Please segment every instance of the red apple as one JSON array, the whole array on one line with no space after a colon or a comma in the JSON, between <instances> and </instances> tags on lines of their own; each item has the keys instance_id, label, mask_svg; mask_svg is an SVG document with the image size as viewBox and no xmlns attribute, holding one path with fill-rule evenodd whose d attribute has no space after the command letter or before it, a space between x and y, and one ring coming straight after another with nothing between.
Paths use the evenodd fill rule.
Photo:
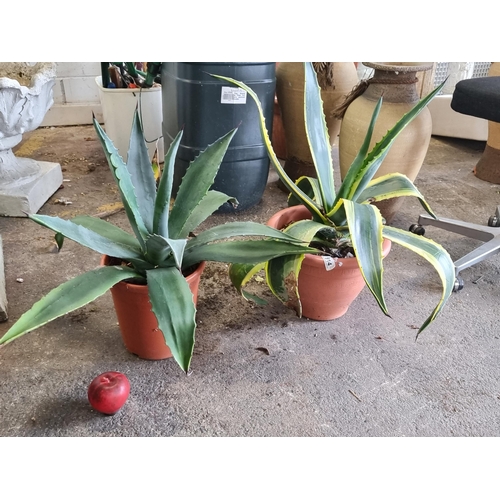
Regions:
<instances>
[{"instance_id":1,"label":"red apple","mask_svg":"<svg viewBox=\"0 0 500 500\"><path fill-rule=\"evenodd\" d=\"M88 389L88 398L89 402L94 409L106 415L112 415L119 411L125 403L130 393L130 385L129 381L125 375L119 372L114 372L110 371L101 374L92 381Z\"/></svg>"}]
</instances>

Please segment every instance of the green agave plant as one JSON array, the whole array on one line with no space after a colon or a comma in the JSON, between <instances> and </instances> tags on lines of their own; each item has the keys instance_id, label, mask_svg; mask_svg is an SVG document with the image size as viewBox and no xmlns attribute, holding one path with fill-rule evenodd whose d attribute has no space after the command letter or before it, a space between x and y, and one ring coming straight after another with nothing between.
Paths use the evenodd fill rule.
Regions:
<instances>
[{"instance_id":1,"label":"green agave plant","mask_svg":"<svg viewBox=\"0 0 500 500\"><path fill-rule=\"evenodd\" d=\"M310 243L319 243L327 247L335 246L337 241L350 241L365 281L383 312L389 315L383 292L382 241L386 238L413 251L431 263L438 272L443 287L441 300L420 328L417 335L433 321L441 310L452 292L455 279L454 265L448 253L443 247L431 240L406 231L385 225L379 210L372 202L403 196L416 196L429 214L436 217L422 195L406 175L395 173L373 178L394 141L408 123L412 121L441 89L442 84L415 105L412 110L402 117L369 152L369 147L375 123L382 104L382 98L377 102L364 142L337 192L335 188L331 149L317 77L311 63L304 63L305 73L304 107L306 134L318 178L301 177L294 183L287 175L274 152L267 132L260 102L255 93L245 84L230 78L212 75L244 89L253 98L260 112L260 130L270 158L280 178L290 192L288 205L305 205L311 214L311 220L302 220L287 227L283 232ZM256 272L265 268L266 280L272 292L284 303L295 308L300 317L301 309L297 286L297 278L304 255L279 256L257 266L237 263L230 267L231 281L245 298L262 301L242 289Z\"/></svg>"},{"instance_id":2,"label":"green agave plant","mask_svg":"<svg viewBox=\"0 0 500 500\"><path fill-rule=\"evenodd\" d=\"M202 261L213 261L254 265L277 257L315 251L306 247L308 243L259 223L249 222L235 222L219 225L193 235L199 225L224 203L237 201L223 193L210 189L236 128L205 149L190 165L183 179L172 207L170 209L175 158L181 141L182 131L175 138L165 156L163 172L157 184L148 152L139 115L136 109L132 127L128 157L126 164L95 118L94 125L120 193L133 235L101 219L89 216L79 216L69 220L43 215L28 215L31 220L56 232L56 239L60 249L65 237L105 255L119 259L124 265L99 267L74 278L52 290L20 318L0 339L0 345L8 343L24 334L41 326L92 301L103 294L119 281L130 280L148 285L149 298L160 329L176 361L186 373L189 369L195 341L196 311L191 291L184 277L185 272Z\"/></svg>"}]
</instances>

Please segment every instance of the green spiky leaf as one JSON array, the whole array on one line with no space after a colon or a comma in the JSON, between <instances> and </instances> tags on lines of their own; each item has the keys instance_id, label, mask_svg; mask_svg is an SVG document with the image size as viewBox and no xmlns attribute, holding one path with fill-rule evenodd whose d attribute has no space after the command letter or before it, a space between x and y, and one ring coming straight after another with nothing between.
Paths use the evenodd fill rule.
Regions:
<instances>
[{"instance_id":1,"label":"green spiky leaf","mask_svg":"<svg viewBox=\"0 0 500 500\"><path fill-rule=\"evenodd\" d=\"M179 270L175 268L159 268L147 272L149 296L153 311L158 321L158 325L163 334L166 343L170 349L175 360L184 371L188 372L194 348L196 323L195 318L196 310L192 293L186 280Z\"/></svg>"},{"instance_id":2,"label":"green spiky leaf","mask_svg":"<svg viewBox=\"0 0 500 500\"><path fill-rule=\"evenodd\" d=\"M382 231L383 222L379 210L374 206L367 204L358 204L348 200L344 200L346 213L352 244L364 279L368 287L372 293L384 314L389 315L383 294L383 275L382 252L382 244L383 240Z\"/></svg>"},{"instance_id":3,"label":"green spiky leaf","mask_svg":"<svg viewBox=\"0 0 500 500\"><path fill-rule=\"evenodd\" d=\"M251 294L244 290L244 286L260 271L264 269L265 263L260 263L256 265L252 264L244 264L234 263L229 268L229 276L232 283L236 289L245 299L245 300L254 302L258 305L267 305L267 301L255 295Z\"/></svg>"},{"instance_id":4,"label":"green spiky leaf","mask_svg":"<svg viewBox=\"0 0 500 500\"><path fill-rule=\"evenodd\" d=\"M189 166L182 180L170 215L169 224L170 237L177 239L184 238L189 234L189 230L186 226L186 222L189 218L193 211L207 194L213 183L227 149L237 129L234 129L201 152L198 157L193 160Z\"/></svg>"},{"instance_id":5,"label":"green spiky leaf","mask_svg":"<svg viewBox=\"0 0 500 500\"><path fill-rule=\"evenodd\" d=\"M316 73L311 62L304 63L305 76L304 105L304 111L306 131L306 135L315 168L317 175L322 205L326 214L333 208L335 198L335 191L333 171L332 155L329 135L323 108L323 104L321 96L321 90L318 84Z\"/></svg>"},{"instance_id":6,"label":"green spiky leaf","mask_svg":"<svg viewBox=\"0 0 500 500\"><path fill-rule=\"evenodd\" d=\"M134 115L126 166L130 176L137 200L137 209L146 228L149 233L153 232L153 224L154 210L156 199L156 183L144 135L142 126L137 108Z\"/></svg>"},{"instance_id":7,"label":"green spiky leaf","mask_svg":"<svg viewBox=\"0 0 500 500\"><path fill-rule=\"evenodd\" d=\"M104 254L123 259L140 259L142 256L135 241L132 245L131 242L115 241L92 230L80 224L67 220L56 217L34 214L30 214L29 218L37 223L65 236L70 239L99 253Z\"/></svg>"},{"instance_id":8,"label":"green spiky leaf","mask_svg":"<svg viewBox=\"0 0 500 500\"><path fill-rule=\"evenodd\" d=\"M138 240L143 247L144 241L148 234L148 232L140 213L137 199L131 177L126 165L123 160L118 151L104 131L94 116L93 122L95 130L102 145L108 164L119 189L121 198L130 224Z\"/></svg>"},{"instance_id":9,"label":"green spiky leaf","mask_svg":"<svg viewBox=\"0 0 500 500\"><path fill-rule=\"evenodd\" d=\"M172 190L176 155L184 132L180 131L171 144L165 156L164 163L163 173L160 179L155 206L153 226L153 233L169 238L169 224L170 202Z\"/></svg>"},{"instance_id":10,"label":"green spiky leaf","mask_svg":"<svg viewBox=\"0 0 500 500\"><path fill-rule=\"evenodd\" d=\"M448 252L439 244L427 238L396 228L384 226L383 231L383 236L396 243L413 251L428 261L436 270L441 280L442 286L442 295L437 305L429 316L418 330L417 337L437 316L442 310L445 304L453 291L455 280L455 266Z\"/></svg>"},{"instance_id":11,"label":"green spiky leaf","mask_svg":"<svg viewBox=\"0 0 500 500\"><path fill-rule=\"evenodd\" d=\"M321 208L317 203L312 200L290 179L275 153L270 140L269 134L266 128L265 118L260 101L256 93L248 86L244 83L228 77L212 74L211 76L230 83L245 90L255 102L259 115L259 124L262 138L272 164L281 180L287 189L297 197L305 205L319 218L323 218Z\"/></svg>"},{"instance_id":12,"label":"green spiky leaf","mask_svg":"<svg viewBox=\"0 0 500 500\"><path fill-rule=\"evenodd\" d=\"M124 267L110 266L100 268L87 272L72 279L54 289L33 305L31 309L24 313L20 318L5 334L0 340L0 344L5 344L53 320L85 305L102 295L114 285L120 281L130 278L140 277L133 271Z\"/></svg>"}]
</instances>

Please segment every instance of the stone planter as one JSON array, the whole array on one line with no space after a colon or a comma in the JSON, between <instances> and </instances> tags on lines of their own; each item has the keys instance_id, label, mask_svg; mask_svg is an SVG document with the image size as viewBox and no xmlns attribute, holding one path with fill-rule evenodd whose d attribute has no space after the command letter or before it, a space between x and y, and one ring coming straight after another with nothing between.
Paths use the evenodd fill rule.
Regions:
<instances>
[{"instance_id":1,"label":"stone planter","mask_svg":"<svg viewBox=\"0 0 500 500\"><path fill-rule=\"evenodd\" d=\"M62 173L60 164L16 157L11 149L21 142L23 133L35 130L42 122L47 111L53 103L52 91L55 81L55 63L37 63L33 65L26 63L0 63L0 216L24 216L31 213L36 213L47 200L62 184Z\"/></svg>"}]
</instances>

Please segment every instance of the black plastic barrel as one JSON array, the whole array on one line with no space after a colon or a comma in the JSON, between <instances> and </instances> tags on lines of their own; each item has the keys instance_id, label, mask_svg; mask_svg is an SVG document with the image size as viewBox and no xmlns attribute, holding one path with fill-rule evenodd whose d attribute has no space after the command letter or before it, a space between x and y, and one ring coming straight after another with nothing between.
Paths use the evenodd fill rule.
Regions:
<instances>
[{"instance_id":1,"label":"black plastic barrel","mask_svg":"<svg viewBox=\"0 0 500 500\"><path fill-rule=\"evenodd\" d=\"M212 188L236 198L239 204L236 210L240 211L254 206L261 200L267 181L269 169L269 159L260 132L260 121L256 106L252 98L235 86L209 75L216 74L242 81L256 93L262 105L268 132L271 138L274 106L276 62L228 63L209 62L205 63L163 62L161 70L164 144L166 151L181 128L185 129L175 164L173 193L175 193L190 163L201 151L234 128L238 128L221 165ZM231 212L235 209L227 202L218 212Z\"/></svg>"}]
</instances>

